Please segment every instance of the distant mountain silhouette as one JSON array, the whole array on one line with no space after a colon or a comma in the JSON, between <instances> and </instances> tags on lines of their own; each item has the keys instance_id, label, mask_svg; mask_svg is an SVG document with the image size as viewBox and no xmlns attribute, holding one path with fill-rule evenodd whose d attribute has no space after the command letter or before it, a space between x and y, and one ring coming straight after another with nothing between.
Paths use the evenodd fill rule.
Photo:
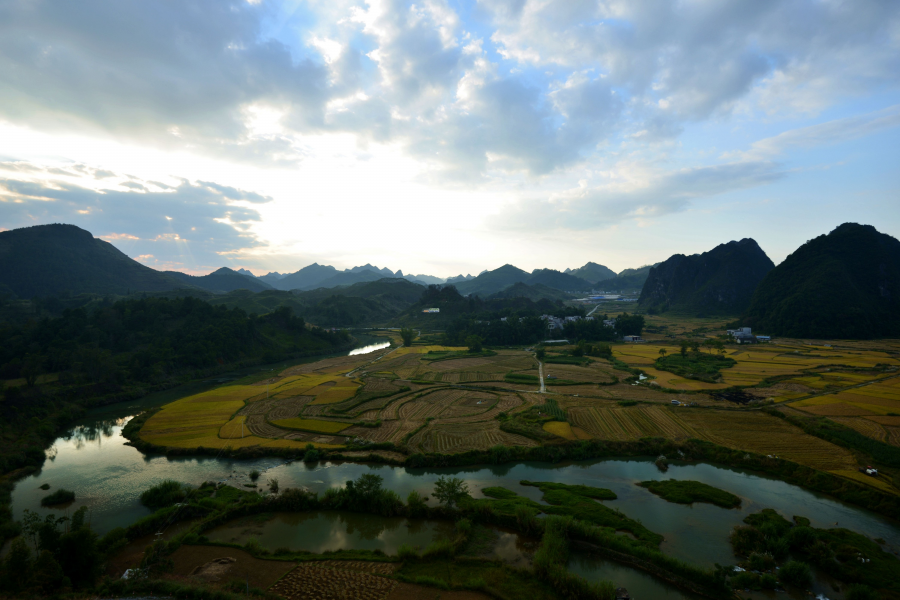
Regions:
<instances>
[{"instance_id":1,"label":"distant mountain silhouette","mask_svg":"<svg viewBox=\"0 0 900 600\"><path fill-rule=\"evenodd\" d=\"M532 285L520 282L507 287L500 291L487 296L486 300L517 298L527 298L533 301L545 299L550 300L567 300L573 297L563 291L549 287L539 283Z\"/></svg>"},{"instance_id":2,"label":"distant mountain silhouette","mask_svg":"<svg viewBox=\"0 0 900 600\"><path fill-rule=\"evenodd\" d=\"M761 333L793 337L827 339L863 339L900 337L900 240L879 232L872 226L845 222L827 235L822 235L807 242L766 275L756 290L743 321Z\"/></svg>"},{"instance_id":3,"label":"distant mountain silhouette","mask_svg":"<svg viewBox=\"0 0 900 600\"><path fill-rule=\"evenodd\" d=\"M495 270L482 272L479 276L467 281L453 283L461 294L468 295L474 294L484 297L500 292L508 287L517 283L524 283L530 286L539 284L559 290L570 291L579 291L588 290L592 287L590 283L575 276L550 269L537 269L531 274L512 265L507 264Z\"/></svg>"},{"instance_id":4,"label":"distant mountain silhouette","mask_svg":"<svg viewBox=\"0 0 900 600\"><path fill-rule=\"evenodd\" d=\"M589 262L580 268L571 270L567 269L564 273L580 278L589 282L595 282L616 277L616 273L610 269L602 265L593 262Z\"/></svg>"},{"instance_id":5,"label":"distant mountain silhouette","mask_svg":"<svg viewBox=\"0 0 900 600\"><path fill-rule=\"evenodd\" d=\"M598 281L594 284L594 288L604 291L617 291L621 292L634 291L641 291L648 277L651 268L657 266L659 263L652 265L648 265L635 269L626 269L619 273L616 277Z\"/></svg>"},{"instance_id":6,"label":"distant mountain silhouette","mask_svg":"<svg viewBox=\"0 0 900 600\"><path fill-rule=\"evenodd\" d=\"M337 274L338 270L331 266L314 263L295 272L276 280L266 279L267 283L280 290L305 289L312 288L321 282Z\"/></svg>"},{"instance_id":7,"label":"distant mountain silhouette","mask_svg":"<svg viewBox=\"0 0 900 600\"><path fill-rule=\"evenodd\" d=\"M573 291L583 291L591 289L592 284L588 281L572 274L567 274L551 269L539 269L534 271L525 282L529 286L542 285L558 290Z\"/></svg>"},{"instance_id":8,"label":"distant mountain silhouette","mask_svg":"<svg viewBox=\"0 0 900 600\"><path fill-rule=\"evenodd\" d=\"M194 276L174 271L165 271L164 273L187 284L196 286L214 292L229 292L241 289L245 289L256 292L273 289L273 287L260 279L240 273L229 268L224 267L204 276Z\"/></svg>"},{"instance_id":9,"label":"distant mountain silhouette","mask_svg":"<svg viewBox=\"0 0 900 600\"><path fill-rule=\"evenodd\" d=\"M189 284L138 263L121 252L109 243L93 237L91 233L73 225L53 224L36 226L0 232L0 284L20 297L27 298L66 294L94 293L101 294L125 294L129 292L156 292L185 287Z\"/></svg>"},{"instance_id":10,"label":"distant mountain silhouette","mask_svg":"<svg viewBox=\"0 0 900 600\"><path fill-rule=\"evenodd\" d=\"M507 264L492 271L487 271L472 279L467 281L454 284L460 294L467 295L476 294L484 297L497 292L513 284L526 281L530 276L530 274L512 265Z\"/></svg>"},{"instance_id":11,"label":"distant mountain silhouette","mask_svg":"<svg viewBox=\"0 0 900 600\"><path fill-rule=\"evenodd\" d=\"M697 315L717 314L740 315L748 306L757 285L774 266L772 262L754 240L749 238L720 245L704 254L686 256L678 253L651 269L638 301L640 308L662 311L670 310Z\"/></svg>"}]
</instances>

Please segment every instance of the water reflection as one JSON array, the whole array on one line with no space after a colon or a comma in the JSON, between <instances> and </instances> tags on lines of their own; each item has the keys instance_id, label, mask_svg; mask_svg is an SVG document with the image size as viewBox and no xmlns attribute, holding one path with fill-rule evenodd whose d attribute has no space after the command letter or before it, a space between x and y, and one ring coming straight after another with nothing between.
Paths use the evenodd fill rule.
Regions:
<instances>
[{"instance_id":1,"label":"water reflection","mask_svg":"<svg viewBox=\"0 0 900 600\"><path fill-rule=\"evenodd\" d=\"M273 513L240 519L215 528L205 534L210 540L231 543L243 544L253 538L268 549L288 548L318 553L343 549L380 550L388 554L395 554L401 545L406 544L423 549L433 542L451 535L453 528L453 523L396 517L383 517L338 511L318 511L307 513Z\"/></svg>"},{"instance_id":2,"label":"water reflection","mask_svg":"<svg viewBox=\"0 0 900 600\"><path fill-rule=\"evenodd\" d=\"M390 346L390 342L384 342L380 343L372 344L351 350L348 354L348 356L367 354L378 350L386 348Z\"/></svg>"}]
</instances>

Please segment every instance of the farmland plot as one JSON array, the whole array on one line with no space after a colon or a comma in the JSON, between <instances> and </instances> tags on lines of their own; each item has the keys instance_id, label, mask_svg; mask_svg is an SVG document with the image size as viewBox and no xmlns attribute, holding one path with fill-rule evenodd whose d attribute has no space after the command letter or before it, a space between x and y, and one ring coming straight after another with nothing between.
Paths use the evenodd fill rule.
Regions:
<instances>
[{"instance_id":1,"label":"farmland plot","mask_svg":"<svg viewBox=\"0 0 900 600\"><path fill-rule=\"evenodd\" d=\"M664 437L676 440L682 440L697 436L696 431L676 414L674 410L660 406L645 406L623 407L606 405L608 406L581 406L568 409L569 419L572 424L600 439L618 440L622 441L638 439L642 437Z\"/></svg>"},{"instance_id":2,"label":"farmland plot","mask_svg":"<svg viewBox=\"0 0 900 600\"><path fill-rule=\"evenodd\" d=\"M781 419L758 412L744 412L737 414L726 411L679 409L679 416L698 433L698 437L724 446L782 458L817 469L827 471L856 468L857 461L847 449L810 435Z\"/></svg>"},{"instance_id":3,"label":"farmland plot","mask_svg":"<svg viewBox=\"0 0 900 600\"><path fill-rule=\"evenodd\" d=\"M433 452L450 454L464 452L471 450L485 450L499 444L514 446L537 446L536 442L525 437L505 432L499 429L499 423L493 421L487 422L460 424L432 424L414 436L409 443L410 447L423 452Z\"/></svg>"},{"instance_id":4,"label":"farmland plot","mask_svg":"<svg viewBox=\"0 0 900 600\"><path fill-rule=\"evenodd\" d=\"M271 591L289 600L337 600L347 598L362 600L383 600L398 583L394 580L373 574L374 569L353 568L350 564L340 564L344 561L328 561L324 563L304 563L283 577L272 587ZM384 565L390 567L395 566L383 563L368 563L377 566Z\"/></svg>"}]
</instances>

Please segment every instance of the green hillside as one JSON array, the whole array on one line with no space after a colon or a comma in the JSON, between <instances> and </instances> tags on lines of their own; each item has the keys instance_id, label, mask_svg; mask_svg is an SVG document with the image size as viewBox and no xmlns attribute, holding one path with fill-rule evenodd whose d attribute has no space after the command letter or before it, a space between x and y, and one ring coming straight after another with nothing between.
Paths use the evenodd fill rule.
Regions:
<instances>
[{"instance_id":1,"label":"green hillside","mask_svg":"<svg viewBox=\"0 0 900 600\"><path fill-rule=\"evenodd\" d=\"M572 298L571 294L540 284L529 285L521 282L512 285L502 290L487 297L486 300L492 300L514 298L525 298L535 301L544 299L555 301L564 301Z\"/></svg>"},{"instance_id":2,"label":"green hillside","mask_svg":"<svg viewBox=\"0 0 900 600\"><path fill-rule=\"evenodd\" d=\"M106 294L126 294L130 292L171 290L191 285L136 262L105 241L94 238L89 232L72 225L54 224L30 227L0 232L0 289L5 289L21 298L58 295L74 295L83 293Z\"/></svg>"},{"instance_id":3,"label":"green hillside","mask_svg":"<svg viewBox=\"0 0 900 600\"><path fill-rule=\"evenodd\" d=\"M626 269L621 272L615 277L598 281L594 284L594 288L599 290L613 292L640 292L642 289L649 275L650 269L658 265L659 263L652 265L648 265L634 269Z\"/></svg>"},{"instance_id":4,"label":"green hillside","mask_svg":"<svg viewBox=\"0 0 900 600\"><path fill-rule=\"evenodd\" d=\"M687 256L678 253L651 269L638 301L640 307L651 312L673 311L700 316L715 315L737 315L746 310L757 285L774 266L772 262L754 240L749 238L720 245L702 254Z\"/></svg>"},{"instance_id":5,"label":"green hillside","mask_svg":"<svg viewBox=\"0 0 900 600\"><path fill-rule=\"evenodd\" d=\"M758 286L742 321L761 333L792 337L865 339L900 337L900 241L877 231L873 226L845 223L830 233L807 242L771 271Z\"/></svg>"},{"instance_id":6,"label":"green hillside","mask_svg":"<svg viewBox=\"0 0 900 600\"><path fill-rule=\"evenodd\" d=\"M204 276L194 276L179 272L168 271L164 273L187 284L215 292L228 292L241 289L257 292L272 289L270 285L254 277L244 275L226 267Z\"/></svg>"},{"instance_id":7,"label":"green hillside","mask_svg":"<svg viewBox=\"0 0 900 600\"><path fill-rule=\"evenodd\" d=\"M617 277L616 273L607 267L593 262L589 262L577 269L571 270L567 270L566 273L590 282L595 282Z\"/></svg>"},{"instance_id":8,"label":"green hillside","mask_svg":"<svg viewBox=\"0 0 900 600\"><path fill-rule=\"evenodd\" d=\"M540 269L534 271L525 283L529 285L541 285L559 290L570 291L583 291L590 290L592 286L590 282L571 274L564 273L550 269Z\"/></svg>"},{"instance_id":9,"label":"green hillside","mask_svg":"<svg viewBox=\"0 0 900 600\"><path fill-rule=\"evenodd\" d=\"M62 317L25 323L0 325L0 379L6 380L0 408L0 473L29 464L41 464L44 446L56 433L56 428L69 422L84 408L139 398L149 393L227 369L295 357L331 353L350 346L352 339L344 332L332 332L308 326L285 307L262 317L249 316L241 310L211 305L196 298L156 298L132 299L109 303L94 310L76 309L66 311Z\"/></svg>"},{"instance_id":10,"label":"green hillside","mask_svg":"<svg viewBox=\"0 0 900 600\"><path fill-rule=\"evenodd\" d=\"M530 276L530 274L512 265L507 264L492 271L485 272L470 280L454 284L459 293L465 295L478 295L484 297L500 291L513 284L526 281Z\"/></svg>"}]
</instances>

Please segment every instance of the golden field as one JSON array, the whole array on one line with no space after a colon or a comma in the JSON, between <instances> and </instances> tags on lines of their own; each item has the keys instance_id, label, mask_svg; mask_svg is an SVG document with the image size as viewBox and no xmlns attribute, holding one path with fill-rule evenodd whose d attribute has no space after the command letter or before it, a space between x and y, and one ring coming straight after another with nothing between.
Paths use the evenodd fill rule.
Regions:
<instances>
[{"instance_id":1,"label":"golden field","mask_svg":"<svg viewBox=\"0 0 900 600\"><path fill-rule=\"evenodd\" d=\"M827 416L870 437L890 443L900 444L900 373L888 370L900 364L890 352L869 347L832 347L791 344L727 348L736 365L723 371L723 382L714 384L687 379L652 368L661 346L673 353L680 351L675 345L614 345L615 357L652 377L650 386L621 382L629 373L616 370L608 361L593 358L587 365L544 364L544 372L572 385L560 385L546 379L548 394L539 394L538 364L532 352L504 349L491 356L456 357L440 361L425 360L428 351L460 350L436 345L415 346L350 357L338 357L292 367L262 381L229 385L174 401L149 419L139 434L144 439L160 446L231 448L275 446L301 448L310 443L325 447L340 447L352 439L393 443L412 452L456 453L502 445L534 446L538 441L500 429L502 420L545 404L548 396L556 398L568 421L537 422L545 433L563 439L637 440L647 436L678 440L699 439L736 449L773 456L866 483L872 478L856 478L857 459L850 451L810 435L786 421L757 410L713 398L706 393L733 386L768 386L744 388L761 399L773 399L808 414ZM671 406L672 399L696 406Z\"/></svg>"}]
</instances>

